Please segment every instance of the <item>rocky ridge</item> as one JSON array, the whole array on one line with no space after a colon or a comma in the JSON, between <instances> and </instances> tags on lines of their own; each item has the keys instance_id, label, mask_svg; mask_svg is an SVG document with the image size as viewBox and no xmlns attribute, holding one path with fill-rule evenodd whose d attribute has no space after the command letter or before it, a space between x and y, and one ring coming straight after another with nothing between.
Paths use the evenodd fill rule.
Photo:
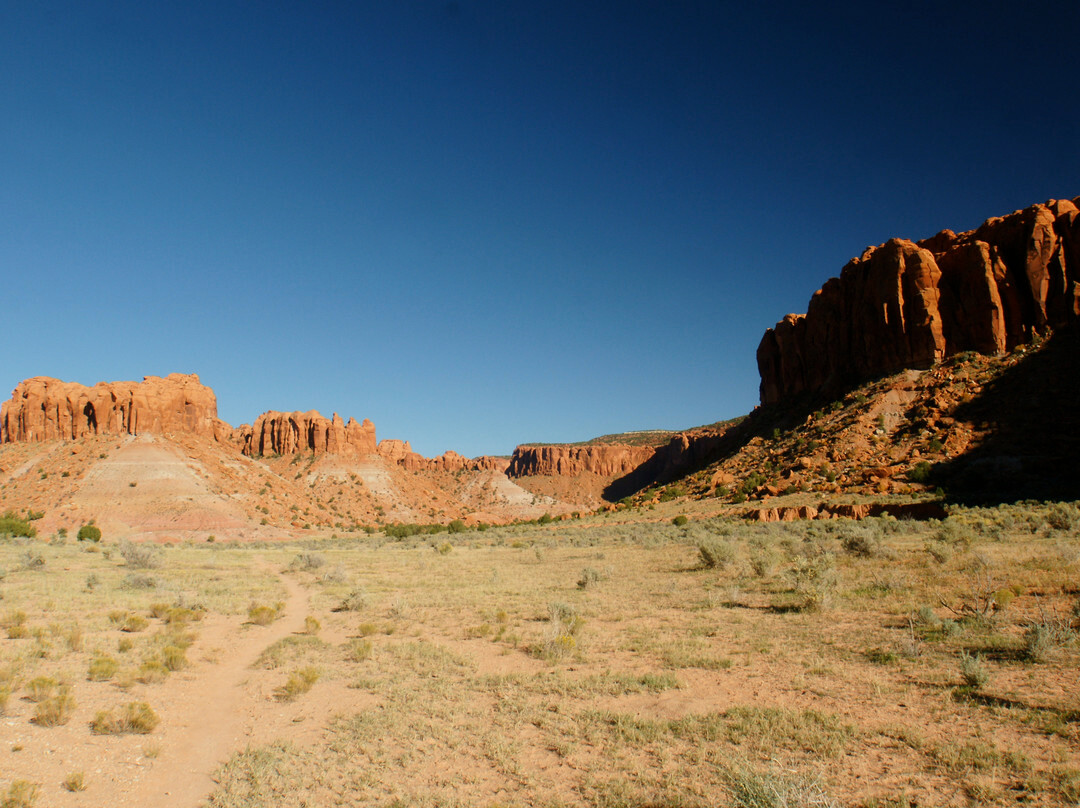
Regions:
<instances>
[{"instance_id":1,"label":"rocky ridge","mask_svg":"<svg viewBox=\"0 0 1080 808\"><path fill-rule=\"evenodd\" d=\"M946 357L969 350L998 356L1038 334L1080 320L1080 198L1073 200L1053 200L986 221L979 229L958 234L946 230L918 243L898 238L867 250L844 267L839 277L828 280L812 298L805 315L788 315L773 328L766 331L757 351L762 404L770 405L803 393L834 393L858 381L908 368L927 368Z\"/></svg>"}]
</instances>

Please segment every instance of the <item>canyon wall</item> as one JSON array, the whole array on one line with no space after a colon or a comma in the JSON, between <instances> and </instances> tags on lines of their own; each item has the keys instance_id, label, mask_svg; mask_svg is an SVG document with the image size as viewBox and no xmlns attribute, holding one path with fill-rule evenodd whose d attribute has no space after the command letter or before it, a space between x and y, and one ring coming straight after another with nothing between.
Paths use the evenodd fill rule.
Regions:
<instances>
[{"instance_id":1,"label":"canyon wall","mask_svg":"<svg viewBox=\"0 0 1080 808\"><path fill-rule=\"evenodd\" d=\"M142 382L102 382L91 387L47 377L35 377L21 382L13 391L11 399L0 405L0 442L31 442L58 439L74 439L90 435L160 434L186 432L221 440L228 439L231 427L218 419L216 398L212 390L201 383L195 374L171 374L166 377L145 376Z\"/></svg>"},{"instance_id":2,"label":"canyon wall","mask_svg":"<svg viewBox=\"0 0 1080 808\"><path fill-rule=\"evenodd\" d=\"M771 404L804 392L833 392L857 381L909 367L927 367L946 356L970 350L986 354L1001 354L1039 334L1080 320L1080 198L1073 200L1053 200L989 220L975 230L957 234L947 230L918 243L898 238L868 249L813 295L805 315L787 315L775 328L767 330L757 350L762 404Z\"/></svg>"},{"instance_id":3,"label":"canyon wall","mask_svg":"<svg viewBox=\"0 0 1080 808\"><path fill-rule=\"evenodd\" d=\"M636 446L613 444L583 446L563 445L531 446L520 446L515 449L506 472L509 477L540 476L576 476L589 472L602 476L619 476L627 474L653 457L658 448L651 446Z\"/></svg>"}]
</instances>

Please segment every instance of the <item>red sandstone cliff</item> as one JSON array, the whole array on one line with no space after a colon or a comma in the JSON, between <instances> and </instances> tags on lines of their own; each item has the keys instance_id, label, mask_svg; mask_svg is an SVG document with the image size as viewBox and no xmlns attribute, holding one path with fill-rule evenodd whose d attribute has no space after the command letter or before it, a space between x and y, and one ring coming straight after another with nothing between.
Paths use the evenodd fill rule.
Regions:
<instances>
[{"instance_id":1,"label":"red sandstone cliff","mask_svg":"<svg viewBox=\"0 0 1080 808\"><path fill-rule=\"evenodd\" d=\"M558 445L544 446L520 446L515 449L506 472L509 477L540 476L576 476L588 472L603 476L620 476L630 472L652 458L658 448L653 446L635 446L615 444L584 446Z\"/></svg>"},{"instance_id":2,"label":"red sandstone cliff","mask_svg":"<svg viewBox=\"0 0 1080 808\"><path fill-rule=\"evenodd\" d=\"M286 413L271 411L261 414L252 426L243 425L234 432L234 439L241 445L243 454L250 456L277 454L282 455L310 451L316 454L364 455L376 452L375 426L369 419L359 424L351 417L346 424L336 412L330 420L313 410L305 413L299 412Z\"/></svg>"},{"instance_id":3,"label":"red sandstone cliff","mask_svg":"<svg viewBox=\"0 0 1080 808\"><path fill-rule=\"evenodd\" d=\"M852 382L909 367L926 367L948 355L969 350L999 355L1039 333L1080 320L1080 213L1077 200L1054 200L987 221L976 230L958 234L947 230L918 243L896 238L864 252L812 296L806 315L788 315L764 335L757 352L763 405L803 392L833 390Z\"/></svg>"},{"instance_id":4,"label":"red sandstone cliff","mask_svg":"<svg viewBox=\"0 0 1080 808\"><path fill-rule=\"evenodd\" d=\"M28 442L78 438L90 435L188 432L221 440L227 439L232 427L217 419L216 397L211 389L201 384L197 375L171 374L165 378L146 376L142 382L103 382L90 387L46 377L35 377L21 382L12 393L12 398L0 405L0 442Z\"/></svg>"}]
</instances>

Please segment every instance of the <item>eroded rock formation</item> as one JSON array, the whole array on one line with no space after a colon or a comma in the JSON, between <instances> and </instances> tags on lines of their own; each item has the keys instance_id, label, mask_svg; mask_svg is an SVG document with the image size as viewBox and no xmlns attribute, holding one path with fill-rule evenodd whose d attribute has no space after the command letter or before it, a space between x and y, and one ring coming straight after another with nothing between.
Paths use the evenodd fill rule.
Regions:
<instances>
[{"instance_id":1,"label":"eroded rock formation","mask_svg":"<svg viewBox=\"0 0 1080 808\"><path fill-rule=\"evenodd\" d=\"M167 377L145 376L142 382L102 382L91 387L47 377L35 377L21 382L12 393L12 398L0 405L0 442L39 441L58 439L74 439L90 435L110 434L115 435L148 433L159 434L186 432L221 440L228 438L232 427L218 419L216 397L210 388L202 384L196 374L171 374Z\"/></svg>"},{"instance_id":2,"label":"eroded rock formation","mask_svg":"<svg viewBox=\"0 0 1080 808\"><path fill-rule=\"evenodd\" d=\"M764 335L757 352L763 405L801 393L833 390L862 379L911 367L926 367L947 356L969 350L998 355L1044 331L1080 320L1080 198L1073 200L1054 200L987 221L976 230L958 234L947 230L918 243L896 238L866 251L843 268L839 278L830 279L811 299L806 315L788 315Z\"/></svg>"},{"instance_id":3,"label":"eroded rock formation","mask_svg":"<svg viewBox=\"0 0 1080 808\"><path fill-rule=\"evenodd\" d=\"M305 413L268 411L260 416L251 427L244 425L237 430L234 438L240 444L245 455L256 456L276 454L283 455L310 451L317 454L363 455L376 452L375 426L369 419L359 424L351 417L346 424L336 412L330 420L313 410Z\"/></svg>"},{"instance_id":4,"label":"eroded rock formation","mask_svg":"<svg viewBox=\"0 0 1080 808\"><path fill-rule=\"evenodd\" d=\"M629 473L653 457L658 448L651 446L635 446L615 444L584 446L558 445L542 446L520 446L516 448L510 460L507 473L510 477L539 476L576 476L589 472L602 476L619 476Z\"/></svg>"}]
</instances>

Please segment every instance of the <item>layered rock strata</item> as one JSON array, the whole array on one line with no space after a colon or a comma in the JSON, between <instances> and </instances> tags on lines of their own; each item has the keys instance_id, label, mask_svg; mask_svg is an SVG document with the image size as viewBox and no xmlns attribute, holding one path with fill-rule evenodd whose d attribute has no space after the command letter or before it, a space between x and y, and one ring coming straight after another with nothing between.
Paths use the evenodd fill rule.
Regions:
<instances>
[{"instance_id":1,"label":"layered rock strata","mask_svg":"<svg viewBox=\"0 0 1080 808\"><path fill-rule=\"evenodd\" d=\"M788 315L764 335L757 352L762 404L772 404L799 393L837 390L856 381L910 367L926 367L949 355L970 350L990 355L1003 353L1041 333L1080 320L1080 213L1077 200L1054 200L987 221L978 229L958 234L946 230L918 243L898 238L868 249L813 295L805 315Z\"/></svg>"},{"instance_id":2,"label":"layered rock strata","mask_svg":"<svg viewBox=\"0 0 1080 808\"><path fill-rule=\"evenodd\" d=\"M0 442L37 442L58 439L75 439L91 435L160 434L188 432L220 440L227 439L232 427L217 418L216 397L210 388L202 384L196 374L171 374L166 377L146 376L142 382L126 381L96 384L92 387L48 377L35 377L21 382L13 391L11 399L0 405Z\"/></svg>"}]
</instances>

